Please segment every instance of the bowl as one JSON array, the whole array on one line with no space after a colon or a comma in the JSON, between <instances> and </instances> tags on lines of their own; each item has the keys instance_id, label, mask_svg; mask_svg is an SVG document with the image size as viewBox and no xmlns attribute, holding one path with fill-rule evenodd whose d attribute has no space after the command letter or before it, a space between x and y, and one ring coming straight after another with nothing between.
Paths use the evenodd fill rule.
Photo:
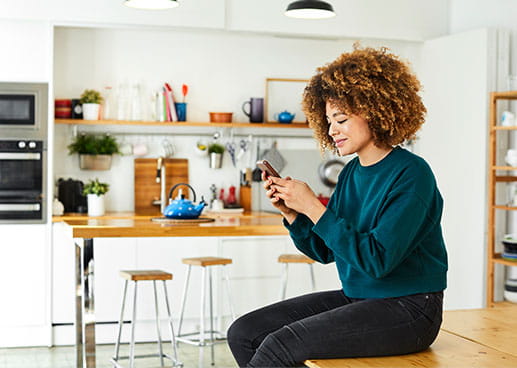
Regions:
<instances>
[{"instance_id":1,"label":"bowl","mask_svg":"<svg viewBox=\"0 0 517 368\"><path fill-rule=\"evenodd\" d=\"M210 122L217 123L225 123L232 122L232 117L233 113L231 112L209 112L210 120Z\"/></svg>"}]
</instances>

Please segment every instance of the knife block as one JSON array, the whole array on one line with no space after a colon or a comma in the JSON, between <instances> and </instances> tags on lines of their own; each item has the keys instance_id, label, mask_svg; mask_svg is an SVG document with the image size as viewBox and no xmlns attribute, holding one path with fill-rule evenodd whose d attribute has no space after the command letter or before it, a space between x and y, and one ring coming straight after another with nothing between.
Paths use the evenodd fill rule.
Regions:
<instances>
[{"instance_id":1,"label":"knife block","mask_svg":"<svg viewBox=\"0 0 517 368\"><path fill-rule=\"evenodd\" d=\"M135 214L140 215L144 215L161 216L159 204L153 204L153 201L160 200L160 193L161 183L156 183L157 169L157 158L138 158L134 160L134 192ZM168 194L172 186L179 183L188 183L189 178L188 173L188 159L172 158L166 158L164 161L166 172L166 194ZM188 196L188 191L184 191L187 198Z\"/></svg>"}]
</instances>

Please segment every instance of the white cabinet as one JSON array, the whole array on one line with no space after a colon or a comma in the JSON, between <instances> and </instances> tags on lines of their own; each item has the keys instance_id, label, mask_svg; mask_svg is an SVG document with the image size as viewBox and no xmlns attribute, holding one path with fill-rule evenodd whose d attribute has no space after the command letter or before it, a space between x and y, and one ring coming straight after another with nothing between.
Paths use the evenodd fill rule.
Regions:
<instances>
[{"instance_id":1,"label":"white cabinet","mask_svg":"<svg viewBox=\"0 0 517 368\"><path fill-rule=\"evenodd\" d=\"M1 225L0 231L2 235L0 261L0 293L2 300L0 304L0 347L45 345L49 344L49 308L48 297L50 288L48 274L49 262L47 244L47 230L45 225Z\"/></svg>"}]
</instances>

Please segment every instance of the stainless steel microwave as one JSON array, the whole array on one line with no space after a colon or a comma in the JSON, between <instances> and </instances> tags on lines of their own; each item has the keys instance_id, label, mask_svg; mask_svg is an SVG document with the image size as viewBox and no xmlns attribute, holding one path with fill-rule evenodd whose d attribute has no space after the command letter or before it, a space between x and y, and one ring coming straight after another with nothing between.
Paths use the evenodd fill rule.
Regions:
<instances>
[{"instance_id":1,"label":"stainless steel microwave","mask_svg":"<svg viewBox=\"0 0 517 368\"><path fill-rule=\"evenodd\" d=\"M0 137L27 139L46 139L48 119L48 83L5 82L0 82Z\"/></svg>"}]
</instances>

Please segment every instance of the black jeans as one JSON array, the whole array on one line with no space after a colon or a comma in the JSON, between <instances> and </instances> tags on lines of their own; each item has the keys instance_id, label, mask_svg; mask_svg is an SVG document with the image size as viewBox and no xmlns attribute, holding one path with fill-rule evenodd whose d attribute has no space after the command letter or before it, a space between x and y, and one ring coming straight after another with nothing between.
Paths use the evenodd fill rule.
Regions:
<instances>
[{"instance_id":1,"label":"black jeans","mask_svg":"<svg viewBox=\"0 0 517 368\"><path fill-rule=\"evenodd\" d=\"M305 359L322 359L395 355L411 353L424 350L432 344L438 333L442 320L443 292L417 294L403 297L376 299L356 299L347 297L342 290L313 293L276 303L246 314L235 321L228 330L228 343L239 367L291 367L302 366Z\"/></svg>"}]
</instances>

